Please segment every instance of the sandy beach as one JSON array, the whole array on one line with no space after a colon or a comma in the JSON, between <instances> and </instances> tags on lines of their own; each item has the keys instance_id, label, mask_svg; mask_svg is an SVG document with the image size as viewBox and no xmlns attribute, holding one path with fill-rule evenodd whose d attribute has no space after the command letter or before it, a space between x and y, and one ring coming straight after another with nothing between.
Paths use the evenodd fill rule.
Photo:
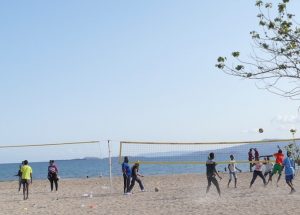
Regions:
<instances>
[{"instance_id":1,"label":"sandy beach","mask_svg":"<svg viewBox=\"0 0 300 215\"><path fill-rule=\"evenodd\" d=\"M205 191L207 184L205 175L201 174L172 175L164 176L147 176L142 178L147 192L141 192L137 183L132 195L123 195L122 190L123 182L121 177L113 177L113 190L110 190L109 180L106 178L72 179L60 179L59 192L50 192L50 187L47 180L34 180L30 191L29 200L22 200L22 192L17 191L18 181L1 182L0 198L1 214L9 215L26 214L37 214L41 215L50 214L64 215L89 214L171 214L231 214L255 215L282 214L291 214L295 215L300 213L300 176L297 177L294 182L297 192L293 194L289 194L289 189L284 180L284 175L277 188L275 181L264 188L262 181L258 177L250 190L249 185L252 175L251 173L242 173L238 175L238 188L233 188L233 184L227 189L228 174L220 174L223 178L220 182L222 194L221 198L218 197L215 187L212 186L210 191L206 196ZM158 192L153 191L155 187L159 188Z\"/></svg>"}]
</instances>

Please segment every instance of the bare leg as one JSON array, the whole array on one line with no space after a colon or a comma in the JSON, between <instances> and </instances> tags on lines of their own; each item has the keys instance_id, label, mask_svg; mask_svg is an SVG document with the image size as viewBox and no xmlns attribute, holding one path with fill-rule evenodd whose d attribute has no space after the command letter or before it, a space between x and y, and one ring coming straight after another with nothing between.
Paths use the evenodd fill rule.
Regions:
<instances>
[{"instance_id":1,"label":"bare leg","mask_svg":"<svg viewBox=\"0 0 300 215\"><path fill-rule=\"evenodd\" d=\"M18 191L20 192L22 184L22 182L20 178L19 181L19 186Z\"/></svg>"},{"instance_id":2,"label":"bare leg","mask_svg":"<svg viewBox=\"0 0 300 215\"><path fill-rule=\"evenodd\" d=\"M272 177L274 174L272 172L269 176L267 183L267 184L271 181L272 183Z\"/></svg>"},{"instance_id":3,"label":"bare leg","mask_svg":"<svg viewBox=\"0 0 300 215\"><path fill-rule=\"evenodd\" d=\"M250 188L251 188L257 177L257 171L254 171L253 173L253 177L250 183Z\"/></svg>"},{"instance_id":4,"label":"bare leg","mask_svg":"<svg viewBox=\"0 0 300 215\"><path fill-rule=\"evenodd\" d=\"M56 191L58 191L58 180L56 178L54 182Z\"/></svg>"},{"instance_id":5,"label":"bare leg","mask_svg":"<svg viewBox=\"0 0 300 215\"><path fill-rule=\"evenodd\" d=\"M277 181L277 186L278 188L278 183L281 177L281 174L279 174Z\"/></svg>"},{"instance_id":6,"label":"bare leg","mask_svg":"<svg viewBox=\"0 0 300 215\"><path fill-rule=\"evenodd\" d=\"M208 178L208 183L206 191L206 193L208 193L211 186L211 178Z\"/></svg>"},{"instance_id":7,"label":"bare leg","mask_svg":"<svg viewBox=\"0 0 300 215\"><path fill-rule=\"evenodd\" d=\"M28 199L29 191L29 182L27 182L26 185L26 199Z\"/></svg>"},{"instance_id":8,"label":"bare leg","mask_svg":"<svg viewBox=\"0 0 300 215\"><path fill-rule=\"evenodd\" d=\"M219 185L217 180L214 176L212 179L212 183L216 186L218 194L219 194L220 197L221 195L221 193Z\"/></svg>"},{"instance_id":9,"label":"bare leg","mask_svg":"<svg viewBox=\"0 0 300 215\"><path fill-rule=\"evenodd\" d=\"M231 179L229 179L227 187L229 188L229 184L231 183Z\"/></svg>"},{"instance_id":10,"label":"bare leg","mask_svg":"<svg viewBox=\"0 0 300 215\"><path fill-rule=\"evenodd\" d=\"M289 182L287 182L287 185L291 188L291 192L294 190L293 185Z\"/></svg>"},{"instance_id":11,"label":"bare leg","mask_svg":"<svg viewBox=\"0 0 300 215\"><path fill-rule=\"evenodd\" d=\"M23 197L24 201L26 198L25 197L26 187L26 183L23 183Z\"/></svg>"}]
</instances>

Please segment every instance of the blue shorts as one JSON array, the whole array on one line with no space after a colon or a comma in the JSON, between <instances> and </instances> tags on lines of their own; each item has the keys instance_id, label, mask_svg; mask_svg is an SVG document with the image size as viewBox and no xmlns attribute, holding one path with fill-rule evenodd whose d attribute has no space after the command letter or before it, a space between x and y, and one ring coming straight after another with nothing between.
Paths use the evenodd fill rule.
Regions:
<instances>
[{"instance_id":1,"label":"blue shorts","mask_svg":"<svg viewBox=\"0 0 300 215\"><path fill-rule=\"evenodd\" d=\"M285 179L287 183L292 182L292 181L294 177L293 175L287 175L286 174Z\"/></svg>"}]
</instances>

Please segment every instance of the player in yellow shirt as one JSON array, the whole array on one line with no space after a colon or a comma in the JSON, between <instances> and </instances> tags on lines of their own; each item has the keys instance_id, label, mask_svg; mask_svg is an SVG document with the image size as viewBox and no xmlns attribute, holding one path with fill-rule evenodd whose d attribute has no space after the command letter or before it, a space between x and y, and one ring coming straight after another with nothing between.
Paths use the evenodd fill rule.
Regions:
<instances>
[{"instance_id":1,"label":"player in yellow shirt","mask_svg":"<svg viewBox=\"0 0 300 215\"><path fill-rule=\"evenodd\" d=\"M28 161L26 160L25 159L24 164L21 169L22 175L23 192L23 196L24 200L28 199L29 188L29 184L32 183L32 168L28 165Z\"/></svg>"}]
</instances>

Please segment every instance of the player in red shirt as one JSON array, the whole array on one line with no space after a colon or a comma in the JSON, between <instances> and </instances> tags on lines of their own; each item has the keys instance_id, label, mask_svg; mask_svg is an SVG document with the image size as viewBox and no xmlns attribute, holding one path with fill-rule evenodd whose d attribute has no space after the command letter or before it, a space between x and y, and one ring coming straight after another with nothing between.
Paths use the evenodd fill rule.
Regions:
<instances>
[{"instance_id":1,"label":"player in red shirt","mask_svg":"<svg viewBox=\"0 0 300 215\"><path fill-rule=\"evenodd\" d=\"M282 165L284 157L284 154L283 154L281 149L279 149L278 152L273 155L276 159L275 164L273 168L273 170L269 178L268 182L271 181L272 181L272 176L278 172L279 175L277 181L277 185L278 187L278 183L280 179L283 167Z\"/></svg>"}]
</instances>

